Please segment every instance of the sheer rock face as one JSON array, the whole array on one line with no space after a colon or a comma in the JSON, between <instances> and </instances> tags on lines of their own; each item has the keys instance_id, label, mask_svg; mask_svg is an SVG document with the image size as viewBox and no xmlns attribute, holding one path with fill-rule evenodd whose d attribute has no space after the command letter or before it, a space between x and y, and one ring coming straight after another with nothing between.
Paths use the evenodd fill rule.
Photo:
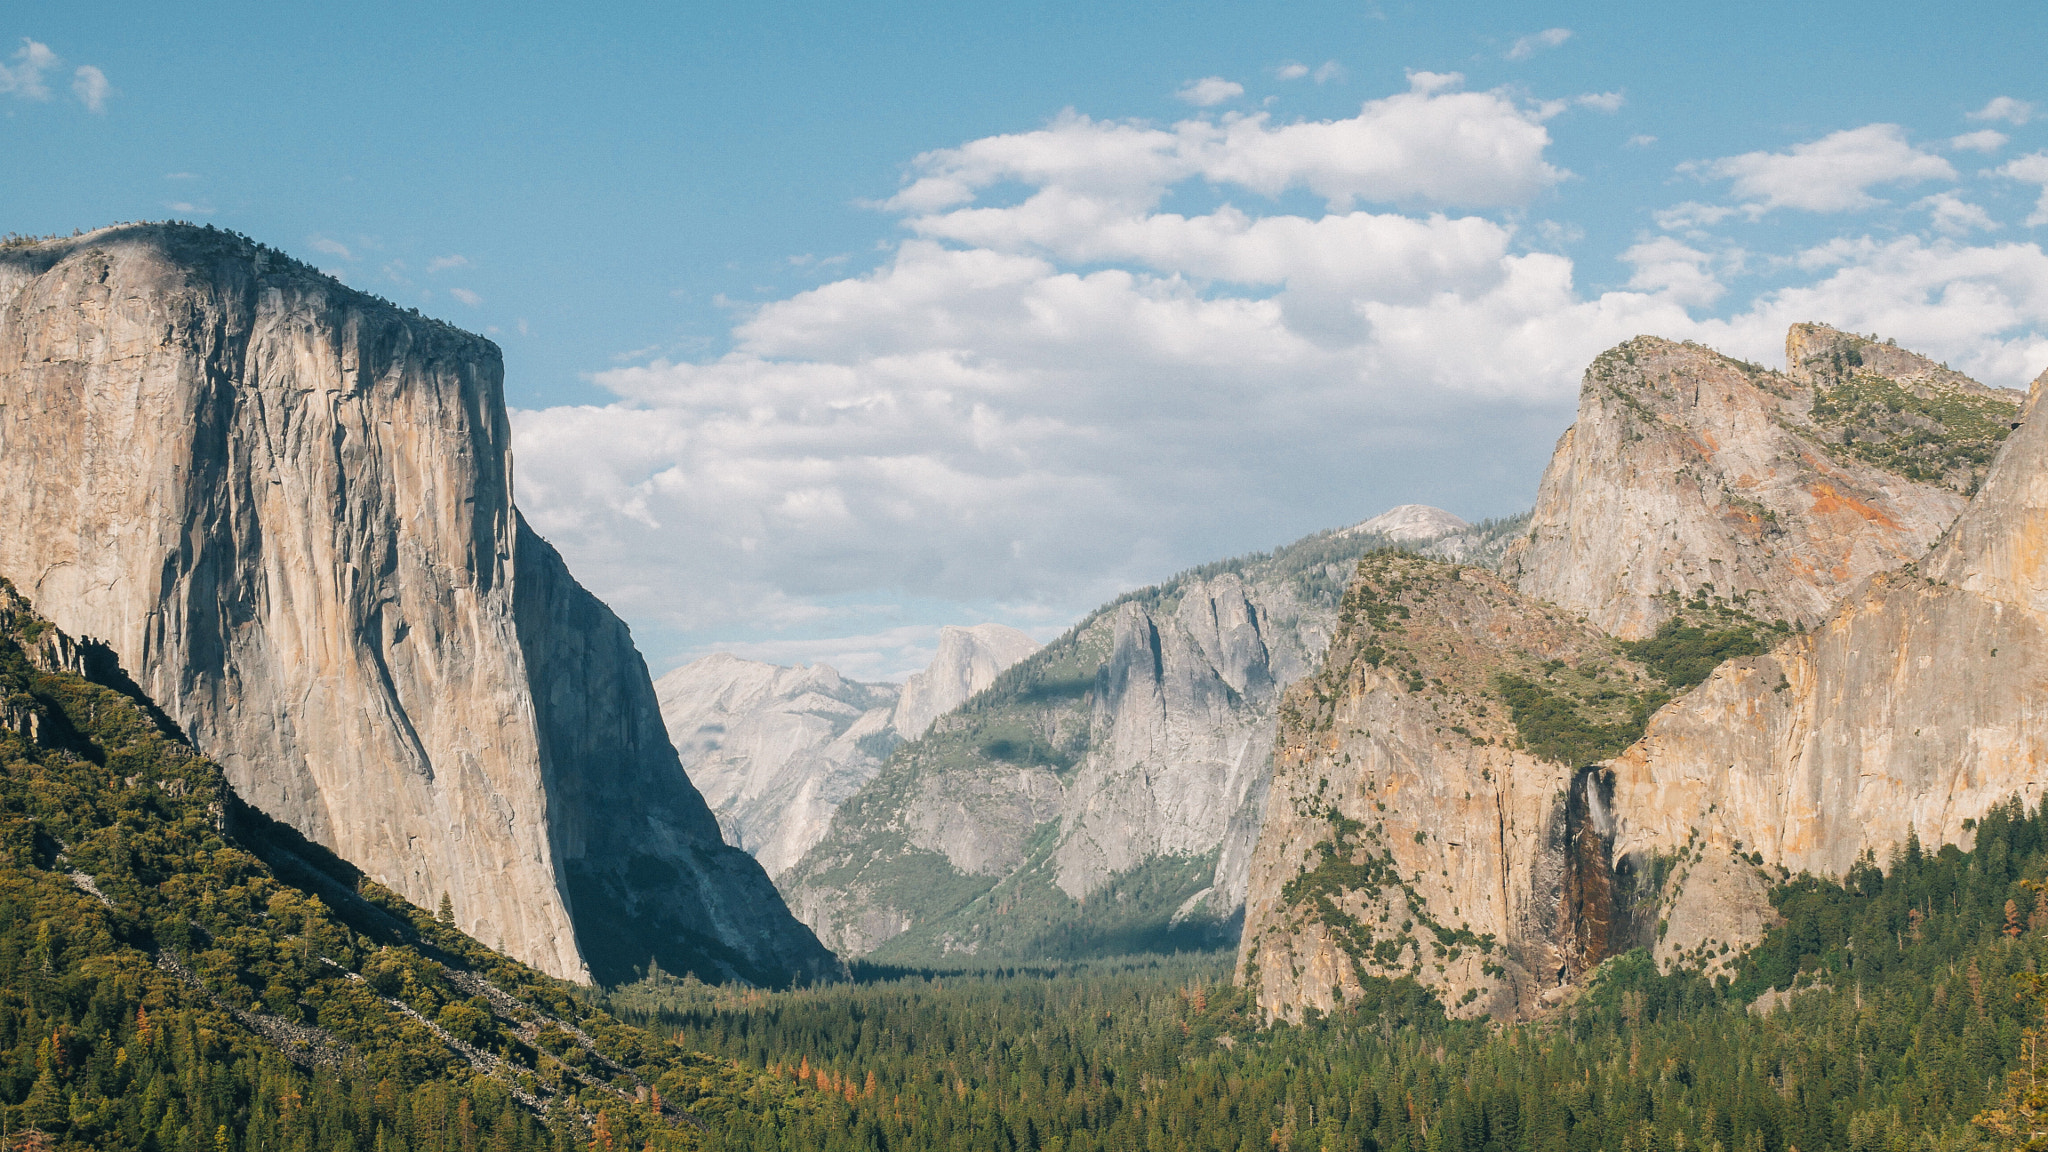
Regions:
<instances>
[{"instance_id":1,"label":"sheer rock face","mask_svg":"<svg viewBox=\"0 0 2048 1152\"><path fill-rule=\"evenodd\" d=\"M558 976L615 980L654 953L666 967L771 978L830 962L807 932L789 919L757 865L719 843L715 825L667 745L646 672L621 622L577 584L513 509L500 355L488 342L364 296L283 257L221 232L139 225L0 252L0 570L65 632L100 638L250 803L306 833L422 907L448 893L464 930Z\"/></svg>"},{"instance_id":2,"label":"sheer rock face","mask_svg":"<svg viewBox=\"0 0 2048 1152\"><path fill-rule=\"evenodd\" d=\"M891 720L896 708L897 686L848 681L826 664L794 668L741 659L721 652L681 666L655 682L662 714L687 771L720 821L727 841L755 855L772 878L787 870L821 837L838 805L874 775L898 738Z\"/></svg>"},{"instance_id":3,"label":"sheer rock face","mask_svg":"<svg viewBox=\"0 0 2048 1152\"><path fill-rule=\"evenodd\" d=\"M1276 629L1274 616L1306 624L1310 642L1325 640L1327 622L1305 621L1284 587L1250 587L1234 573L1190 583L1171 606L1125 601L1087 620L1052 657L1062 670L1048 674L1028 660L1019 668L1034 682L1014 699L979 702L941 717L924 738L901 749L872 785L875 803L846 809L805 861L782 880L799 915L842 953L863 955L916 926L934 928L927 910L912 906L923 892L896 891L902 856L922 856L985 887L1025 872L1079 902L1116 877L1159 857L1193 859L1219 854L1208 883L1175 901L1217 906L1225 918L1239 905L1268 764L1276 686L1308 668L1292 629ZM989 933L942 929L938 952L978 953ZM1038 734L1047 751L1025 743Z\"/></svg>"},{"instance_id":4,"label":"sheer rock face","mask_svg":"<svg viewBox=\"0 0 2048 1152\"><path fill-rule=\"evenodd\" d=\"M829 832L781 882L801 917L842 953L922 963L950 953L1025 959L1113 937L1126 952L1135 933L1183 929L1211 944L1229 939L1244 904L1271 778L1275 715L1282 688L1312 671L1336 627L1337 603L1360 554L1393 543L1377 533L1333 530L1264 556L1210 566L1108 605L1007 673L986 693L937 720L925 736L898 749L875 778L841 808ZM1499 528L1460 530L1458 547L1482 551L1498 542Z\"/></svg>"},{"instance_id":5,"label":"sheer rock face","mask_svg":"<svg viewBox=\"0 0 2048 1152\"><path fill-rule=\"evenodd\" d=\"M1422 567L1395 575L1363 567L1323 670L1291 691L1283 708L1265 830L1256 848L1240 970L1268 1011L1289 1016L1356 996L1363 976L1413 974L1456 1011L1528 1015L1608 955L1647 944L1663 962L1719 972L1772 921L1768 890L1787 870L1840 876L1867 850L1882 858L1914 831L1931 843L1968 840L1964 823L2016 792L2038 800L2048 772L2048 552L2048 434L2017 411L2014 394L1981 386L1909 352L1814 324L1788 336L1789 373L1769 373L1696 347L1642 337L1603 355L1588 372L1578 425L1559 443L1527 535L1502 572L1522 595ZM1732 661L1642 723L1640 714L1601 743L1532 757L1547 721L1505 709L1490 674L1563 685L1594 709L1608 688L1648 708L1647 676L1613 640L1647 636L1697 593L1805 627L1763 655ZM1475 959L1464 931L1498 948Z\"/></svg>"},{"instance_id":6,"label":"sheer rock face","mask_svg":"<svg viewBox=\"0 0 2048 1152\"><path fill-rule=\"evenodd\" d=\"M1642 336L1601 355L1586 372L1577 423L1563 437L1541 483L1529 535L1512 548L1502 572L1525 593L1581 613L1596 626L1623 638L1647 637L1672 613L1671 597L1687 598L1703 590L1738 604L1760 619L1814 625L1858 579L1920 557L1955 517L2018 402L2017 394L1985 388L1910 353L1815 325L1800 325L1787 337L1791 374L1768 372L1697 346ZM1931 438L1948 447L1945 458L1918 452L1914 442Z\"/></svg>"},{"instance_id":7,"label":"sheer rock face","mask_svg":"<svg viewBox=\"0 0 2048 1152\"><path fill-rule=\"evenodd\" d=\"M1696 833L1714 858L1747 851L1788 870L1840 876L1867 850L1882 860L1912 832L1931 845L1969 842L1965 824L2015 792L2038 802L2048 773L2048 554L2048 428L2036 423L2043 384L2037 381L2025 412L1971 504L1938 546L1915 567L1875 577L1855 592L1821 626L1761 656L1724 665L1705 684L1654 717L1644 738L1613 762L1618 851L1672 853ZM1689 884L1675 896L1674 925L1721 901ZM1724 937L1738 947L1756 936Z\"/></svg>"},{"instance_id":8,"label":"sheer rock face","mask_svg":"<svg viewBox=\"0 0 2048 1152\"><path fill-rule=\"evenodd\" d=\"M1632 683L1640 669L1613 656L1608 638L1566 612L1529 601L1488 571L1410 557L1368 557L1346 596L1341 627L1321 670L1289 689L1282 704L1267 813L1252 862L1238 972L1267 1012L1295 1019L1310 1006L1326 1013L1360 995L1362 978L1415 976L1458 1015L1523 1016L1538 1007L1543 993L1599 962L1611 938L1629 934L1605 859L1575 860L1574 849L1604 849L1587 812L1573 812L1567 798L1586 789L1571 767L1539 758L1521 747L1493 679L1502 672L1542 678L1545 662L1598 663L1616 683Z\"/></svg>"},{"instance_id":9,"label":"sheer rock face","mask_svg":"<svg viewBox=\"0 0 2048 1152\"><path fill-rule=\"evenodd\" d=\"M937 653L925 671L911 675L904 684L891 721L900 738L913 739L927 731L934 720L992 684L997 676L1038 649L1038 643L1019 630L995 623L986 623L968 628L949 626L942 628Z\"/></svg>"}]
</instances>

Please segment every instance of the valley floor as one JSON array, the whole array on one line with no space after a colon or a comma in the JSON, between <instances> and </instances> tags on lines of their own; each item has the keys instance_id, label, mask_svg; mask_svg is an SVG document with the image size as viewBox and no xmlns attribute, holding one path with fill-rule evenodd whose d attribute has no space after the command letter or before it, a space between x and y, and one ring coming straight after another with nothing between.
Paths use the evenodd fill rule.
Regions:
<instances>
[{"instance_id":1,"label":"valley floor","mask_svg":"<svg viewBox=\"0 0 2048 1152\"><path fill-rule=\"evenodd\" d=\"M1885 868L1866 863L1840 885L1796 877L1775 895L1783 922L1736 966L1737 979L1659 974L1643 952L1610 960L1580 998L1545 1019L1501 1029L1483 1021L1449 1021L1429 993L1407 981L1380 984L1362 1004L1303 1025L1266 1027L1220 953L1144 956L1050 968L947 973L868 969L853 983L781 992L710 986L659 974L611 994L612 1014L707 1053L815 1090L825 1103L770 1130L741 1116L707 1143L728 1148L1041 1150L1413 1150L1417 1152L1793 1152L1904 1152L2012 1146L1971 1121L1998 1102L2025 1029L2040 1021L2039 1001L2014 994L2048 957L2048 900L2024 885L2048 867L2048 818L2011 804L1985 820L1974 852L1905 850Z\"/></svg>"}]
</instances>

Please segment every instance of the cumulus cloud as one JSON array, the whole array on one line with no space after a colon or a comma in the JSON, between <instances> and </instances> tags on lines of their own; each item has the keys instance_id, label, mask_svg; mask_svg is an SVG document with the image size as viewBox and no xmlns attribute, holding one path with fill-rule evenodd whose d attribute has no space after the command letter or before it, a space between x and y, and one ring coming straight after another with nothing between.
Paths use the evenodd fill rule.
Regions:
<instances>
[{"instance_id":1,"label":"cumulus cloud","mask_svg":"<svg viewBox=\"0 0 2048 1152\"><path fill-rule=\"evenodd\" d=\"M2035 244L1968 245L1982 209L1948 192L1921 199L1931 233L1879 241L1857 236L1759 257L1694 234L1643 236L1618 257L1627 281L1607 290L1582 288L1573 260L1541 245L1569 241L1570 225L1520 224L1528 200L1558 180L1538 110L1500 93L1466 93L1430 77L1345 119L1278 125L1252 115L1158 126L1065 114L1036 132L990 137L917 158L891 207L910 234L877 267L739 312L723 356L616 366L592 376L612 401L514 414L520 505L593 587L630 617L658 667L719 647L781 662L826 658L865 677L916 667L930 620L906 620L904 604L949 605L947 620L1001 618L1044 634L1115 593L1173 570L1419 500L1486 515L1525 497L1573 407L1582 368L1600 350L1641 332L1699 340L1757 362L1777 359L1788 323L1815 318L1889 335L1996 383L2023 381L2048 360L2048 260ZM1665 229L1697 228L1737 210L1685 203L1657 215ZM1168 211L1166 194L1195 181L1223 193L1202 210ZM1258 201L1290 189L1323 196L1320 213ZM1761 266L1781 275L1776 287L1744 280Z\"/></svg>"},{"instance_id":2,"label":"cumulus cloud","mask_svg":"<svg viewBox=\"0 0 2048 1152\"><path fill-rule=\"evenodd\" d=\"M426 273L432 274L448 270L466 267L470 266L470 261L464 256L457 253L444 256L431 258L426 265Z\"/></svg>"},{"instance_id":3,"label":"cumulus cloud","mask_svg":"<svg viewBox=\"0 0 2048 1152\"><path fill-rule=\"evenodd\" d=\"M2035 209L2024 222L2030 227L2048 224L2048 153L2036 152L2010 161L1996 170L1997 174L2011 179L2039 185L2042 190Z\"/></svg>"},{"instance_id":4,"label":"cumulus cloud","mask_svg":"<svg viewBox=\"0 0 2048 1152\"><path fill-rule=\"evenodd\" d=\"M1968 202L1949 192L1941 192L1925 198L1913 206L1929 212L1931 226L1942 234L1960 236L1976 230L1996 230L1999 226L1981 206Z\"/></svg>"},{"instance_id":5,"label":"cumulus cloud","mask_svg":"<svg viewBox=\"0 0 2048 1152\"><path fill-rule=\"evenodd\" d=\"M75 69L72 89L75 96L90 112L103 113L106 102L113 90L101 69L89 64Z\"/></svg>"},{"instance_id":6,"label":"cumulus cloud","mask_svg":"<svg viewBox=\"0 0 2048 1152\"><path fill-rule=\"evenodd\" d=\"M1996 151L2004 146L2009 139L2005 134L1991 129L1986 129L1952 137L1949 142L1951 148L1960 151L1974 151L1988 154Z\"/></svg>"},{"instance_id":7,"label":"cumulus cloud","mask_svg":"<svg viewBox=\"0 0 2048 1152\"><path fill-rule=\"evenodd\" d=\"M1318 66L1312 74L1312 79L1319 85L1344 78L1346 74L1344 68L1334 60L1329 60Z\"/></svg>"},{"instance_id":8,"label":"cumulus cloud","mask_svg":"<svg viewBox=\"0 0 2048 1152\"><path fill-rule=\"evenodd\" d=\"M1178 99L1198 107L1211 107L1243 96L1244 89L1241 84L1218 77L1212 76L1189 82L1175 93Z\"/></svg>"},{"instance_id":9,"label":"cumulus cloud","mask_svg":"<svg viewBox=\"0 0 2048 1152\"><path fill-rule=\"evenodd\" d=\"M1735 214L1737 209L1723 205L1713 205L1695 201L1686 201L1668 208L1655 211L1653 217L1659 227L1669 230L1685 230L1711 226Z\"/></svg>"},{"instance_id":10,"label":"cumulus cloud","mask_svg":"<svg viewBox=\"0 0 2048 1152\"><path fill-rule=\"evenodd\" d=\"M13 64L0 63L0 93L9 94L25 99L47 101L52 96L44 75L58 66L59 58L47 45L24 37L21 46L11 57Z\"/></svg>"},{"instance_id":11,"label":"cumulus cloud","mask_svg":"<svg viewBox=\"0 0 2048 1152\"><path fill-rule=\"evenodd\" d=\"M475 307L481 305L482 299L480 295L469 289L457 287L449 290L452 297L468 306Z\"/></svg>"},{"instance_id":12,"label":"cumulus cloud","mask_svg":"<svg viewBox=\"0 0 2048 1152\"><path fill-rule=\"evenodd\" d=\"M7 62L0 62L0 95L11 95L21 99L45 102L53 98L47 74L62 68L62 58L45 44L25 37ZM94 65L82 65L72 73L71 93L84 107L95 114L104 112L106 102L114 91L103 71Z\"/></svg>"},{"instance_id":13,"label":"cumulus cloud","mask_svg":"<svg viewBox=\"0 0 2048 1152\"><path fill-rule=\"evenodd\" d=\"M1571 38L1573 34L1569 28L1556 27L1517 38L1505 54L1505 58L1511 60L1524 60L1546 49L1559 47Z\"/></svg>"},{"instance_id":14,"label":"cumulus cloud","mask_svg":"<svg viewBox=\"0 0 2048 1152\"><path fill-rule=\"evenodd\" d=\"M1307 65L1297 62L1291 62L1276 68L1276 77L1282 80L1295 80L1309 76L1310 69Z\"/></svg>"},{"instance_id":15,"label":"cumulus cloud","mask_svg":"<svg viewBox=\"0 0 2048 1152\"><path fill-rule=\"evenodd\" d=\"M1638 243L1625 251L1620 259L1635 269L1628 283L1629 288L1651 293L1663 293L1679 303L1690 306L1705 306L1720 298L1726 289L1709 268L1715 257L1671 237L1658 237Z\"/></svg>"},{"instance_id":16,"label":"cumulus cloud","mask_svg":"<svg viewBox=\"0 0 2048 1152\"><path fill-rule=\"evenodd\" d=\"M1968 119L1978 121L1994 121L2022 125L2033 119L2039 110L2033 103L2006 96L1997 96L1981 108L1966 115Z\"/></svg>"},{"instance_id":17,"label":"cumulus cloud","mask_svg":"<svg viewBox=\"0 0 2048 1152\"><path fill-rule=\"evenodd\" d=\"M1747 201L1743 207L1753 218L1780 207L1817 212L1837 212L1870 207L1882 202L1867 193L1877 185L1917 183L1931 179L1956 179L1956 173L1947 160L1910 145L1899 125L1879 123L1833 133L1818 140L1798 144L1784 152L1753 152L1721 159L1703 167L1706 174L1732 180L1734 195Z\"/></svg>"},{"instance_id":18,"label":"cumulus cloud","mask_svg":"<svg viewBox=\"0 0 2048 1152\"><path fill-rule=\"evenodd\" d=\"M1454 92L1457 77L1415 72L1408 92L1369 102L1351 119L1275 124L1267 113L1185 121L1163 128L1130 121L1098 121L1070 111L1034 132L992 137L920 156L911 167L915 178L884 207L912 213L928 213L970 203L986 188L1011 182L1056 189L1059 194L1139 210L1156 202L1168 187L1195 178L1272 197L1302 187L1343 210L1358 202L1487 207L1523 203L1567 175L1544 158L1551 140L1538 109L1524 107L1505 94Z\"/></svg>"}]
</instances>

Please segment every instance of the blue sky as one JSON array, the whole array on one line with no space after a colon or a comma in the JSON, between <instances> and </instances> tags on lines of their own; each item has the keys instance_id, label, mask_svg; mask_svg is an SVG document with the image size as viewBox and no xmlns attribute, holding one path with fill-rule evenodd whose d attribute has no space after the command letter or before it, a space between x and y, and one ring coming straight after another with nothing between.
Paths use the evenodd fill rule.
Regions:
<instances>
[{"instance_id":1,"label":"blue sky","mask_svg":"<svg viewBox=\"0 0 2048 1152\"><path fill-rule=\"evenodd\" d=\"M1997 384L2020 385L2048 362L2048 268L2039 249L2048 128L2036 57L2048 20L2040 5L1971 5L1937 18L1909 5L1095 4L500 6L57 5L29 1L0 14L0 231L48 234L125 219L180 217L236 228L314 261L352 284L491 335L504 347L519 443L521 505L635 629L656 672L717 647L785 662L826 659L859 676L899 675L920 663L938 624L1000 619L1046 636L1119 589L1416 500L1478 518L1526 507L1590 353L1640 330L1696 339L1767 362L1789 319L1885 331Z\"/></svg>"}]
</instances>

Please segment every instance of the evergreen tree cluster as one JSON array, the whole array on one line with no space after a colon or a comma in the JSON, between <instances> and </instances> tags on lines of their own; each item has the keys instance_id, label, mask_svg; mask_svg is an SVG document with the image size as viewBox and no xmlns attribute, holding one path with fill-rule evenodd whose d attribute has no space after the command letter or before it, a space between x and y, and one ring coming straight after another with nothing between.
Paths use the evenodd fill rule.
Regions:
<instances>
[{"instance_id":1,"label":"evergreen tree cluster","mask_svg":"<svg viewBox=\"0 0 2048 1152\"><path fill-rule=\"evenodd\" d=\"M809 1107L817 1092L664 1042L593 1007L587 993L506 959L396 896L237 801L217 766L194 753L104 659L72 645L0 583L0 1132L8 1146L177 1152L424 1152L696 1148L734 1112L766 1120Z\"/></svg>"},{"instance_id":2,"label":"evergreen tree cluster","mask_svg":"<svg viewBox=\"0 0 2048 1152\"><path fill-rule=\"evenodd\" d=\"M748 1120L717 1136L714 1147L855 1150L1302 1152L1936 1152L1998 1145L1972 1118L2000 1102L2005 1072L2042 1009L2016 982L2048 962L2048 900L2025 884L2048 871L2048 816L2013 801L1986 815L1971 852L1909 844L1884 866L1866 859L1841 884L1799 876L1774 894L1782 921L1727 979L1661 971L1641 950L1607 962L1582 995L1551 1018L1513 1026L1448 1019L1431 995L1409 981L1375 983L1367 999L1330 1018L1268 1026L1216 954L973 973L868 972L864 983L767 994L657 976L611 995L613 1013L685 1044L818 1090L820 1107L769 1129Z\"/></svg>"}]
</instances>

